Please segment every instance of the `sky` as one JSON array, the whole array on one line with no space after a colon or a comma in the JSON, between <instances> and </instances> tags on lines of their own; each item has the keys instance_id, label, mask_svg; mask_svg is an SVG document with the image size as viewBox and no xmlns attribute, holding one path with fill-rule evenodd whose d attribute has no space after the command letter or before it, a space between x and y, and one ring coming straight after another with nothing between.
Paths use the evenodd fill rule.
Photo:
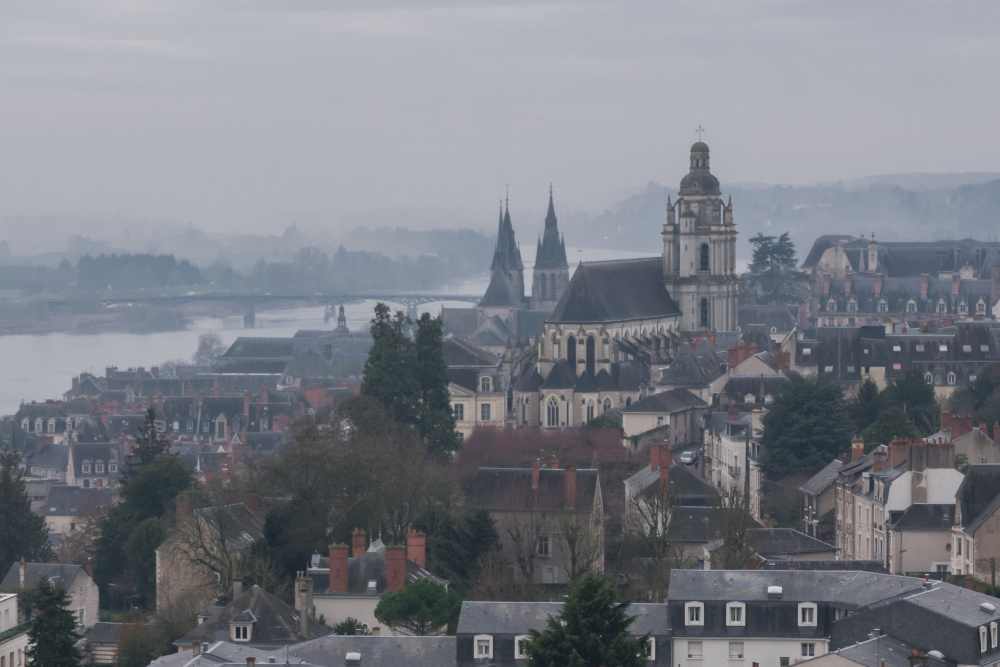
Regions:
<instances>
[{"instance_id":1,"label":"sky","mask_svg":"<svg viewBox=\"0 0 1000 667\"><path fill-rule=\"evenodd\" d=\"M712 152L712 168L723 184L741 182L804 184L888 173L998 171L1000 72L1000 4L993 0L944 3L924 1L651 1L575 2L235 0L7 0L0 4L0 218L15 215L118 216L182 221L213 232L267 232L294 223L333 230L359 220L418 226L436 222L492 228L498 202L508 191L512 207L544 211L551 182L562 211L599 211L651 181L675 185L687 170L688 150L700 124Z\"/></svg>"}]
</instances>

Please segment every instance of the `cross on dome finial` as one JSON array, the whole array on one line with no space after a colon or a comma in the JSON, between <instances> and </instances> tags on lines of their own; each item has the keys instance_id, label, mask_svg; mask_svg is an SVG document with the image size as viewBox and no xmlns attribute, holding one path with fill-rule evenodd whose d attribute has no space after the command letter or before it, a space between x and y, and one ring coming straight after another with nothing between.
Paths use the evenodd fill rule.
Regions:
<instances>
[{"instance_id":1,"label":"cross on dome finial","mask_svg":"<svg viewBox=\"0 0 1000 667\"><path fill-rule=\"evenodd\" d=\"M701 141L702 137L702 133L707 130L705 130L699 122L699 126L698 126L695 131L697 132L699 141Z\"/></svg>"}]
</instances>

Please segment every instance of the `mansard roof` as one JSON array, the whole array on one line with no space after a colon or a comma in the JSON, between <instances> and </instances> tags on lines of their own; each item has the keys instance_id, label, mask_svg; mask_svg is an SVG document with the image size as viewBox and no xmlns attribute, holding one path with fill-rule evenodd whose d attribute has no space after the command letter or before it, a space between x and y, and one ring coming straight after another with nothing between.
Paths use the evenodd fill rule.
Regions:
<instances>
[{"instance_id":1,"label":"mansard roof","mask_svg":"<svg viewBox=\"0 0 1000 667\"><path fill-rule=\"evenodd\" d=\"M545 221L544 233L539 240L535 260L534 269L568 269L564 242L559 235L551 190L550 195L547 215Z\"/></svg>"},{"instance_id":2,"label":"mansard roof","mask_svg":"<svg viewBox=\"0 0 1000 667\"><path fill-rule=\"evenodd\" d=\"M586 323L615 322L680 316L680 311L665 286L663 278L662 259L658 257L638 259L583 263L577 268L567 288L548 321L554 323Z\"/></svg>"},{"instance_id":3,"label":"mansard roof","mask_svg":"<svg viewBox=\"0 0 1000 667\"><path fill-rule=\"evenodd\" d=\"M772 331L783 334L789 332L797 323L798 306L770 305L738 306L738 322L741 330L746 331L749 326L755 324L763 325L767 331Z\"/></svg>"}]
</instances>

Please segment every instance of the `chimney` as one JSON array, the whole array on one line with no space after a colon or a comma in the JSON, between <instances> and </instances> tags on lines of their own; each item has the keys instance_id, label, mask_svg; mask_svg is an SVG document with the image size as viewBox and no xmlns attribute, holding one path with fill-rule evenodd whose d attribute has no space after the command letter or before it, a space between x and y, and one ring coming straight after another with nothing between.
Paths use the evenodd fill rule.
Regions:
<instances>
[{"instance_id":1,"label":"chimney","mask_svg":"<svg viewBox=\"0 0 1000 667\"><path fill-rule=\"evenodd\" d=\"M58 557L54 556L52 558L51 556L49 563L52 564L59 564L59 560Z\"/></svg>"},{"instance_id":2,"label":"chimney","mask_svg":"<svg viewBox=\"0 0 1000 667\"><path fill-rule=\"evenodd\" d=\"M380 630L381 630L380 626L374 626L370 629L371 633L371 636L380 636Z\"/></svg>"},{"instance_id":3,"label":"chimney","mask_svg":"<svg viewBox=\"0 0 1000 667\"><path fill-rule=\"evenodd\" d=\"M243 582L241 578L235 578L233 581L233 598L234 600L240 596L243 592Z\"/></svg>"},{"instance_id":4,"label":"chimney","mask_svg":"<svg viewBox=\"0 0 1000 667\"><path fill-rule=\"evenodd\" d=\"M972 414L967 411L962 413L954 413L951 417L951 440L953 441L964 435L972 432L973 428L973 421Z\"/></svg>"},{"instance_id":5,"label":"chimney","mask_svg":"<svg viewBox=\"0 0 1000 667\"><path fill-rule=\"evenodd\" d=\"M952 296L958 296L959 294L961 277L960 273L956 272L952 274Z\"/></svg>"},{"instance_id":6,"label":"chimney","mask_svg":"<svg viewBox=\"0 0 1000 667\"><path fill-rule=\"evenodd\" d=\"M367 549L366 540L366 532L357 527L356 527L352 535L351 557L357 558L363 555Z\"/></svg>"},{"instance_id":7,"label":"chimney","mask_svg":"<svg viewBox=\"0 0 1000 667\"><path fill-rule=\"evenodd\" d=\"M541 465L542 465L540 460L536 460L533 464L532 469L532 488L533 490L538 488Z\"/></svg>"},{"instance_id":8,"label":"chimney","mask_svg":"<svg viewBox=\"0 0 1000 667\"><path fill-rule=\"evenodd\" d=\"M823 273L823 292L824 296L828 295L830 291L830 288L832 276L828 273Z\"/></svg>"},{"instance_id":9,"label":"chimney","mask_svg":"<svg viewBox=\"0 0 1000 667\"><path fill-rule=\"evenodd\" d=\"M261 394L260 399L261 403L265 403L265 404L269 402L269 388L265 385L261 390Z\"/></svg>"},{"instance_id":10,"label":"chimney","mask_svg":"<svg viewBox=\"0 0 1000 667\"><path fill-rule=\"evenodd\" d=\"M333 544L329 546L329 591L334 593L339 592L347 592L348 588L348 546L343 544Z\"/></svg>"},{"instance_id":11,"label":"chimney","mask_svg":"<svg viewBox=\"0 0 1000 667\"><path fill-rule=\"evenodd\" d=\"M879 445L875 450L873 460L874 458L873 473L879 473L884 469L886 465L888 457L888 447L884 445Z\"/></svg>"},{"instance_id":12,"label":"chimney","mask_svg":"<svg viewBox=\"0 0 1000 667\"><path fill-rule=\"evenodd\" d=\"M418 531L414 530L407 533L406 559L422 568L426 568L426 535Z\"/></svg>"},{"instance_id":13,"label":"chimney","mask_svg":"<svg viewBox=\"0 0 1000 667\"><path fill-rule=\"evenodd\" d=\"M995 441L1000 435L1000 420L995 420L993 427L993 431L991 436Z\"/></svg>"},{"instance_id":14,"label":"chimney","mask_svg":"<svg viewBox=\"0 0 1000 667\"><path fill-rule=\"evenodd\" d=\"M260 515L259 514L258 494L256 490L248 490L244 492L243 503L246 507L255 517Z\"/></svg>"},{"instance_id":15,"label":"chimney","mask_svg":"<svg viewBox=\"0 0 1000 667\"><path fill-rule=\"evenodd\" d=\"M864 441L860 437L856 437L852 439L851 452L852 454L851 461L855 461L861 458L864 454Z\"/></svg>"},{"instance_id":16,"label":"chimney","mask_svg":"<svg viewBox=\"0 0 1000 667\"><path fill-rule=\"evenodd\" d=\"M93 578L93 564L91 563L87 563L83 565L84 569L91 578Z\"/></svg>"},{"instance_id":17,"label":"chimney","mask_svg":"<svg viewBox=\"0 0 1000 667\"><path fill-rule=\"evenodd\" d=\"M880 272L875 274L875 284L874 288L876 297L880 296L881 294L883 283L883 274Z\"/></svg>"},{"instance_id":18,"label":"chimney","mask_svg":"<svg viewBox=\"0 0 1000 667\"><path fill-rule=\"evenodd\" d=\"M247 656L246 659L246 666L249 667L255 667L256 658L252 656Z\"/></svg>"},{"instance_id":19,"label":"chimney","mask_svg":"<svg viewBox=\"0 0 1000 667\"><path fill-rule=\"evenodd\" d=\"M661 445L658 443L654 443L650 445L650 469L654 470L660 467L660 461Z\"/></svg>"},{"instance_id":20,"label":"chimney","mask_svg":"<svg viewBox=\"0 0 1000 667\"><path fill-rule=\"evenodd\" d=\"M553 454L550 461L550 468L551 470L555 470L559 468L558 457L554 454Z\"/></svg>"},{"instance_id":21,"label":"chimney","mask_svg":"<svg viewBox=\"0 0 1000 667\"><path fill-rule=\"evenodd\" d=\"M312 615L313 603L313 579L301 571L297 573L295 585L295 607L299 612L300 626L299 631L301 636L305 639L309 637L309 621Z\"/></svg>"},{"instance_id":22,"label":"chimney","mask_svg":"<svg viewBox=\"0 0 1000 667\"><path fill-rule=\"evenodd\" d=\"M852 284L854 276L854 272L848 271L845 275L844 289L845 295L849 295L852 290Z\"/></svg>"},{"instance_id":23,"label":"chimney","mask_svg":"<svg viewBox=\"0 0 1000 667\"><path fill-rule=\"evenodd\" d=\"M385 552L386 560L386 592L401 590L405 587L405 574L406 549L402 546L395 545L387 547Z\"/></svg>"},{"instance_id":24,"label":"chimney","mask_svg":"<svg viewBox=\"0 0 1000 667\"><path fill-rule=\"evenodd\" d=\"M176 523L179 524L189 518L191 509L190 504L190 497L185 493L180 493L176 499Z\"/></svg>"},{"instance_id":25,"label":"chimney","mask_svg":"<svg viewBox=\"0 0 1000 667\"><path fill-rule=\"evenodd\" d=\"M246 418L250 413L249 409L250 407L250 394L249 390L244 390L243 397L243 414Z\"/></svg>"},{"instance_id":26,"label":"chimney","mask_svg":"<svg viewBox=\"0 0 1000 667\"><path fill-rule=\"evenodd\" d=\"M942 407L940 421L940 429L943 431L947 430L951 428L951 417L949 408L946 405Z\"/></svg>"},{"instance_id":27,"label":"chimney","mask_svg":"<svg viewBox=\"0 0 1000 667\"><path fill-rule=\"evenodd\" d=\"M79 393L80 387L80 378L77 376L72 379L72 393L75 395Z\"/></svg>"},{"instance_id":28,"label":"chimney","mask_svg":"<svg viewBox=\"0 0 1000 667\"><path fill-rule=\"evenodd\" d=\"M25 582L25 560L23 556L22 556L19 562L19 583L22 587Z\"/></svg>"},{"instance_id":29,"label":"chimney","mask_svg":"<svg viewBox=\"0 0 1000 667\"><path fill-rule=\"evenodd\" d=\"M921 298L926 299L927 297L929 281L929 274L923 273L925 274L921 274Z\"/></svg>"},{"instance_id":30,"label":"chimney","mask_svg":"<svg viewBox=\"0 0 1000 667\"><path fill-rule=\"evenodd\" d=\"M728 421L737 421L739 418L739 414L737 406L735 400L731 399L729 404L728 417Z\"/></svg>"},{"instance_id":31,"label":"chimney","mask_svg":"<svg viewBox=\"0 0 1000 667\"><path fill-rule=\"evenodd\" d=\"M564 477L565 487L565 507L571 509L576 507L577 485L577 471L575 466L571 464L565 467Z\"/></svg>"},{"instance_id":32,"label":"chimney","mask_svg":"<svg viewBox=\"0 0 1000 667\"><path fill-rule=\"evenodd\" d=\"M199 390L198 395L198 405L200 406L202 405L204 400L205 394L204 390Z\"/></svg>"},{"instance_id":33,"label":"chimney","mask_svg":"<svg viewBox=\"0 0 1000 667\"><path fill-rule=\"evenodd\" d=\"M201 651L201 641L196 639L192 643L192 655L196 656L200 655Z\"/></svg>"}]
</instances>

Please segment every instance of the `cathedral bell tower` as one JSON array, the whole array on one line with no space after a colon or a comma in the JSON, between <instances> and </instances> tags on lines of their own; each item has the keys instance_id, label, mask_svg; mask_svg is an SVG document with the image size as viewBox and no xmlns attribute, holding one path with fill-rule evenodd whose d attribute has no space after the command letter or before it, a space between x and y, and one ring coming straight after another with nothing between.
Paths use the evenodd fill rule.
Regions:
<instances>
[{"instance_id":1,"label":"cathedral bell tower","mask_svg":"<svg viewBox=\"0 0 1000 667\"><path fill-rule=\"evenodd\" d=\"M569 283L569 273L564 241L559 233L557 220L554 208L552 189L550 185L550 195L543 235L539 238L533 270L533 280L531 296L531 309L536 310L550 310L554 309Z\"/></svg>"},{"instance_id":2,"label":"cathedral bell tower","mask_svg":"<svg viewBox=\"0 0 1000 667\"><path fill-rule=\"evenodd\" d=\"M680 331L689 335L713 331L731 331L737 328L738 278L735 271L735 247L737 232L733 221L731 199L723 204L718 179L710 173L708 146L699 140L691 148L689 173L682 179L676 204L668 197L666 222L663 227L663 274L666 287L682 313Z\"/></svg>"}]
</instances>

